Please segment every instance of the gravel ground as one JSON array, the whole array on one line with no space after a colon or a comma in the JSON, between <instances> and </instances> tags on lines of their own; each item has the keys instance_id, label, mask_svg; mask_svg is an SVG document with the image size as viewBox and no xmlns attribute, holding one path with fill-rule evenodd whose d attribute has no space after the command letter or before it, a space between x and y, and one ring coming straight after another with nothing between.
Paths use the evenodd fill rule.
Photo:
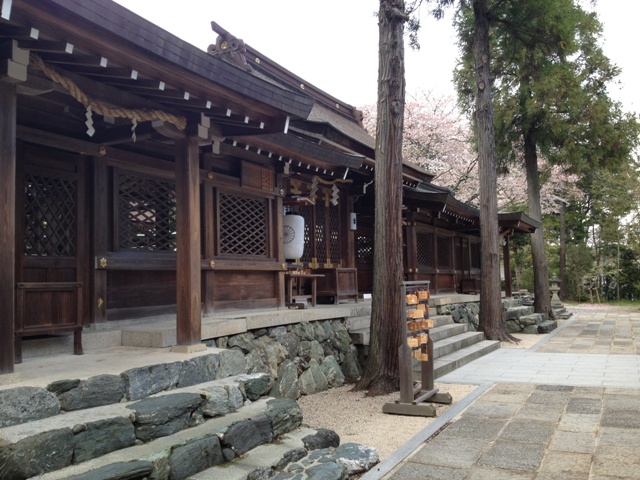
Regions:
<instances>
[{"instance_id":1,"label":"gravel ground","mask_svg":"<svg viewBox=\"0 0 640 480\"><path fill-rule=\"evenodd\" d=\"M303 414L303 422L313 428L328 428L340 435L341 443L353 442L374 447L382 460L387 457L410 438L432 422L436 418L393 415L382 413L382 406L386 403L398 400L399 392L383 396L368 397L362 392L352 392L353 385L346 385L313 395L301 397L298 401ZM445 384L436 382L435 387L441 391L451 393L454 405L476 388L476 385ZM451 405L436 405L438 416L442 415Z\"/></svg>"},{"instance_id":2,"label":"gravel ground","mask_svg":"<svg viewBox=\"0 0 640 480\"><path fill-rule=\"evenodd\" d=\"M362 392L352 392L353 385L346 385L313 395L301 397L298 401L303 414L303 422L313 428L328 428L340 435L341 443L353 442L374 447L383 460L413 436L432 422L436 418L393 415L382 413L382 406L386 403L398 400L399 392L383 396L368 397ZM441 391L451 393L454 405L475 389L477 385L449 384L435 382L435 387ZM529 348L541 340L546 335L513 334L521 341L517 344L502 342L500 348ZM438 416L442 415L452 405L436 405Z\"/></svg>"}]
</instances>

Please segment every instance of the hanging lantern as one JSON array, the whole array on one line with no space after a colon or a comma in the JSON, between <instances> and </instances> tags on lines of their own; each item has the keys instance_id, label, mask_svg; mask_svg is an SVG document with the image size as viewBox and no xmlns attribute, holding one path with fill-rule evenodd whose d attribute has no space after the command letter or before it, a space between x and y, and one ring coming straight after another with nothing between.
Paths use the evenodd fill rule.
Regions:
<instances>
[{"instance_id":1,"label":"hanging lantern","mask_svg":"<svg viewBox=\"0 0 640 480\"><path fill-rule=\"evenodd\" d=\"M302 257L304 250L304 217L299 215L289 214L284 216L283 223L283 248L284 258L288 260L297 260Z\"/></svg>"}]
</instances>

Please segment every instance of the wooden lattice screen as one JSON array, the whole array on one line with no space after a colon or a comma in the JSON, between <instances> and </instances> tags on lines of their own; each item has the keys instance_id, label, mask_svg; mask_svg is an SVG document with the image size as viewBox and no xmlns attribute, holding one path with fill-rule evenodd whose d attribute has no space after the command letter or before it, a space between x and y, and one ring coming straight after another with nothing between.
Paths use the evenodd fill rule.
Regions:
<instances>
[{"instance_id":1,"label":"wooden lattice screen","mask_svg":"<svg viewBox=\"0 0 640 480\"><path fill-rule=\"evenodd\" d=\"M268 207L266 199L244 197L221 192L218 197L220 228L220 239L219 246L221 255L246 255L267 257L268 253L267 217Z\"/></svg>"},{"instance_id":2,"label":"wooden lattice screen","mask_svg":"<svg viewBox=\"0 0 640 480\"><path fill-rule=\"evenodd\" d=\"M25 224L24 241L25 255L30 256L53 257L74 257L76 253L76 200L77 186L75 180L58 178L32 174L25 174Z\"/></svg>"},{"instance_id":3,"label":"wooden lattice screen","mask_svg":"<svg viewBox=\"0 0 640 480\"><path fill-rule=\"evenodd\" d=\"M315 246L315 257L319 263L325 263L327 260L327 249L326 213L326 209L323 204L317 204L315 208L315 226L314 230Z\"/></svg>"},{"instance_id":4,"label":"wooden lattice screen","mask_svg":"<svg viewBox=\"0 0 640 480\"><path fill-rule=\"evenodd\" d=\"M314 207L310 205L298 207L297 213L304 217L304 250L301 258L301 262L311 262L314 256L311 233L314 225Z\"/></svg>"},{"instance_id":5,"label":"wooden lattice screen","mask_svg":"<svg viewBox=\"0 0 640 480\"><path fill-rule=\"evenodd\" d=\"M437 252L437 268L448 269L452 268L451 255L451 237L436 236Z\"/></svg>"},{"instance_id":6,"label":"wooden lattice screen","mask_svg":"<svg viewBox=\"0 0 640 480\"><path fill-rule=\"evenodd\" d=\"M361 265L373 265L374 259L374 237L371 235L357 235L355 238L355 258L356 264Z\"/></svg>"},{"instance_id":7,"label":"wooden lattice screen","mask_svg":"<svg viewBox=\"0 0 640 480\"><path fill-rule=\"evenodd\" d=\"M340 245L340 207L331 205L328 209L329 240L328 238L329 246L329 251L330 259L333 264L339 264L341 258Z\"/></svg>"},{"instance_id":8,"label":"wooden lattice screen","mask_svg":"<svg viewBox=\"0 0 640 480\"><path fill-rule=\"evenodd\" d=\"M176 205L175 184L167 181L150 178L122 172L118 176L118 245L120 250L176 251Z\"/></svg>"},{"instance_id":9,"label":"wooden lattice screen","mask_svg":"<svg viewBox=\"0 0 640 480\"><path fill-rule=\"evenodd\" d=\"M416 235L417 247L417 264L422 267L428 267L432 268L436 266L434 265L433 246L433 234L431 233L418 232Z\"/></svg>"}]
</instances>

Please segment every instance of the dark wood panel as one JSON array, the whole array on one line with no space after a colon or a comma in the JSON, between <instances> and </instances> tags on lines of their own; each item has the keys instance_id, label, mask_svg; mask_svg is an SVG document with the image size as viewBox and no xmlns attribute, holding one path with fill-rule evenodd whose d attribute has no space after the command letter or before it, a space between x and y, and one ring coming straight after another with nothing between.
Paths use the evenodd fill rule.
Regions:
<instances>
[{"instance_id":1,"label":"dark wood panel","mask_svg":"<svg viewBox=\"0 0 640 480\"><path fill-rule=\"evenodd\" d=\"M361 266L357 268L358 287L360 293L371 293L373 289L373 270L372 266L367 266L363 267Z\"/></svg>"},{"instance_id":2,"label":"dark wood panel","mask_svg":"<svg viewBox=\"0 0 640 480\"><path fill-rule=\"evenodd\" d=\"M15 351L16 362L22 362L21 347L22 337L74 332L74 353L78 355L83 353L81 338L82 328L82 283L68 282L24 283L17 283L16 308Z\"/></svg>"},{"instance_id":3,"label":"dark wood panel","mask_svg":"<svg viewBox=\"0 0 640 480\"><path fill-rule=\"evenodd\" d=\"M24 268L21 277L22 282L77 282L77 272L75 268L68 268L64 269L60 268Z\"/></svg>"},{"instance_id":4,"label":"dark wood panel","mask_svg":"<svg viewBox=\"0 0 640 480\"><path fill-rule=\"evenodd\" d=\"M276 300L276 286L278 274L270 272L239 272L215 272L214 289L214 300L216 305L220 302L237 302L238 308L246 308L247 302L258 300L271 299Z\"/></svg>"},{"instance_id":5,"label":"dark wood panel","mask_svg":"<svg viewBox=\"0 0 640 480\"><path fill-rule=\"evenodd\" d=\"M107 271L107 297L106 301L107 317L109 317L108 310L112 309L162 305L175 305L176 300L176 276L175 271L148 271Z\"/></svg>"}]
</instances>

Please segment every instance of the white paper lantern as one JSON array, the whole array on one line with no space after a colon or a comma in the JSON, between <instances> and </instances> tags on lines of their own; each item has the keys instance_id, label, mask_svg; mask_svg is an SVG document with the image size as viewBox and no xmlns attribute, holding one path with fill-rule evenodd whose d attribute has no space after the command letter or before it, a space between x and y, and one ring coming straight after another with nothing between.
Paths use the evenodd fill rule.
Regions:
<instances>
[{"instance_id":1,"label":"white paper lantern","mask_svg":"<svg viewBox=\"0 0 640 480\"><path fill-rule=\"evenodd\" d=\"M285 215L283 221L283 241L284 259L296 260L302 257L304 250L304 216L289 214L291 215Z\"/></svg>"}]
</instances>

